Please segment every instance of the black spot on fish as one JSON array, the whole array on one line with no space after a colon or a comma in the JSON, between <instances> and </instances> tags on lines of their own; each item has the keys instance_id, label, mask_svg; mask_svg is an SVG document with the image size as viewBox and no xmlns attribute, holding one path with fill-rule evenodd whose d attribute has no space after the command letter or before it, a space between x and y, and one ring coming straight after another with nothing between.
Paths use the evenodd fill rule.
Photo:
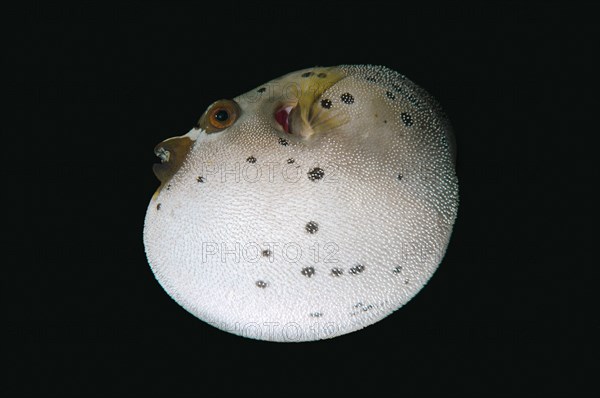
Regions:
<instances>
[{"instance_id":1,"label":"black spot on fish","mask_svg":"<svg viewBox=\"0 0 600 398\"><path fill-rule=\"evenodd\" d=\"M413 125L413 123L411 115L407 113L403 112L401 114L401 119L405 125L409 127Z\"/></svg>"},{"instance_id":2,"label":"black spot on fish","mask_svg":"<svg viewBox=\"0 0 600 398\"><path fill-rule=\"evenodd\" d=\"M256 91L259 93L262 93L266 91L266 88L264 87L260 88Z\"/></svg>"},{"instance_id":3,"label":"black spot on fish","mask_svg":"<svg viewBox=\"0 0 600 398\"><path fill-rule=\"evenodd\" d=\"M306 231L311 234L315 234L318 230L318 225L316 222L312 221L311 221L307 223L305 227Z\"/></svg>"},{"instance_id":4,"label":"black spot on fish","mask_svg":"<svg viewBox=\"0 0 600 398\"><path fill-rule=\"evenodd\" d=\"M339 268L333 268L331 271L331 275L335 277L339 277L343 275L343 269Z\"/></svg>"},{"instance_id":5,"label":"black spot on fish","mask_svg":"<svg viewBox=\"0 0 600 398\"><path fill-rule=\"evenodd\" d=\"M399 93L403 90L402 89L401 86L397 85L399 84L393 83L391 85L394 90Z\"/></svg>"},{"instance_id":6,"label":"black spot on fish","mask_svg":"<svg viewBox=\"0 0 600 398\"><path fill-rule=\"evenodd\" d=\"M311 277L315 274L315 269L312 267L306 267L301 270L301 274L305 276L310 278Z\"/></svg>"},{"instance_id":7,"label":"black spot on fish","mask_svg":"<svg viewBox=\"0 0 600 398\"><path fill-rule=\"evenodd\" d=\"M353 275L356 275L362 273L365 269L364 265L359 264L354 267L350 268L349 272Z\"/></svg>"},{"instance_id":8,"label":"black spot on fish","mask_svg":"<svg viewBox=\"0 0 600 398\"><path fill-rule=\"evenodd\" d=\"M287 159L287 163L290 164L292 164L296 161L292 158L288 158L290 159Z\"/></svg>"},{"instance_id":9,"label":"black spot on fish","mask_svg":"<svg viewBox=\"0 0 600 398\"><path fill-rule=\"evenodd\" d=\"M162 203L158 203L156 206L156 209L159 210L160 210L162 205L160 204Z\"/></svg>"},{"instance_id":10,"label":"black spot on fish","mask_svg":"<svg viewBox=\"0 0 600 398\"><path fill-rule=\"evenodd\" d=\"M349 93L343 93L340 98L342 101L343 102L347 104L351 104L354 103L354 97Z\"/></svg>"},{"instance_id":11,"label":"black spot on fish","mask_svg":"<svg viewBox=\"0 0 600 398\"><path fill-rule=\"evenodd\" d=\"M328 99L325 99L321 100L321 106L326 109L330 109L332 105L332 102Z\"/></svg>"},{"instance_id":12,"label":"black spot on fish","mask_svg":"<svg viewBox=\"0 0 600 398\"><path fill-rule=\"evenodd\" d=\"M283 145L284 146L288 146L289 144L289 142L285 139L280 137L279 140L279 144Z\"/></svg>"},{"instance_id":13,"label":"black spot on fish","mask_svg":"<svg viewBox=\"0 0 600 398\"><path fill-rule=\"evenodd\" d=\"M267 249L266 249L261 252L261 253L263 257L270 257L272 253L271 250Z\"/></svg>"},{"instance_id":14,"label":"black spot on fish","mask_svg":"<svg viewBox=\"0 0 600 398\"><path fill-rule=\"evenodd\" d=\"M442 136L441 139L442 144L445 149L448 149L449 147L448 141L447 141L446 137Z\"/></svg>"},{"instance_id":15,"label":"black spot on fish","mask_svg":"<svg viewBox=\"0 0 600 398\"><path fill-rule=\"evenodd\" d=\"M362 312L366 312L373 309L375 307L371 304L367 304L369 305L363 304L361 301L353 306L354 310L350 314L350 316L355 316L361 313Z\"/></svg>"},{"instance_id":16,"label":"black spot on fish","mask_svg":"<svg viewBox=\"0 0 600 398\"><path fill-rule=\"evenodd\" d=\"M396 99L396 97L392 92L388 91L386 91L386 95L389 99L394 100Z\"/></svg>"},{"instance_id":17,"label":"black spot on fish","mask_svg":"<svg viewBox=\"0 0 600 398\"><path fill-rule=\"evenodd\" d=\"M308 175L309 180L314 181L316 181L322 179L324 176L324 171L320 168L317 167L312 169L307 173Z\"/></svg>"},{"instance_id":18,"label":"black spot on fish","mask_svg":"<svg viewBox=\"0 0 600 398\"><path fill-rule=\"evenodd\" d=\"M196 178L197 182L202 183L206 182L205 181L205 178L201 176L199 176Z\"/></svg>"},{"instance_id":19,"label":"black spot on fish","mask_svg":"<svg viewBox=\"0 0 600 398\"><path fill-rule=\"evenodd\" d=\"M399 179L397 180L402 180L403 176L402 174L398 174L397 178Z\"/></svg>"},{"instance_id":20,"label":"black spot on fish","mask_svg":"<svg viewBox=\"0 0 600 398\"><path fill-rule=\"evenodd\" d=\"M260 288L264 288L263 289L267 287L267 283L261 280L260 280L256 282L256 286Z\"/></svg>"},{"instance_id":21,"label":"black spot on fish","mask_svg":"<svg viewBox=\"0 0 600 398\"><path fill-rule=\"evenodd\" d=\"M256 163L256 158L253 156L248 157L246 160L248 163Z\"/></svg>"}]
</instances>

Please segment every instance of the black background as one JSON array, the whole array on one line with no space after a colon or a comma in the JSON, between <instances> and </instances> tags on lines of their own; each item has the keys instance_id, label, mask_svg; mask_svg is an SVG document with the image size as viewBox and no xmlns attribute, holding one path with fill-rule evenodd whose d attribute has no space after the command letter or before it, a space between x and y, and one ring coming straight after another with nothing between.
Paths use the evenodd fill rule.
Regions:
<instances>
[{"instance_id":1,"label":"black background","mask_svg":"<svg viewBox=\"0 0 600 398\"><path fill-rule=\"evenodd\" d=\"M13 106L6 118L17 122L6 127L5 227L8 231L3 286L4 323L8 392L167 393L226 391L286 394L297 391L374 391L455 393L578 392L594 386L593 363L600 324L593 299L595 215L591 200L597 175L593 99L590 77L597 68L593 60L598 31L591 9L544 4L495 3L484 6L415 7L401 3L398 10L371 1L359 6L304 2L237 6L228 2L139 2L110 6L83 2L57 6L33 5L4 13L9 21L5 94ZM382 64L401 72L436 96L451 118L457 137L461 205L447 255L426 288L401 310L362 331L326 341L292 344L270 343L241 338L210 327L183 310L159 287L146 261L142 241L143 219L148 201L158 184L151 171L154 145L168 137L186 133L213 100L235 96L283 74L313 65Z\"/></svg>"}]
</instances>

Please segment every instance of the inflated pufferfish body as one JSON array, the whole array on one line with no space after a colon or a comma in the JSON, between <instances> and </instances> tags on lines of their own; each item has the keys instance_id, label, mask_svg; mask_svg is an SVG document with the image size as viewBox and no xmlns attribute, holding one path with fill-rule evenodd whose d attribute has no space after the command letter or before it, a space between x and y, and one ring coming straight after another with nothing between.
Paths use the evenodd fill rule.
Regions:
<instances>
[{"instance_id":1,"label":"inflated pufferfish body","mask_svg":"<svg viewBox=\"0 0 600 398\"><path fill-rule=\"evenodd\" d=\"M328 338L352 332L380 320L409 301L425 284L440 263L449 240L458 207L458 185L454 167L454 142L449 123L434 100L426 92L400 74L381 66L341 66L328 68L311 68L286 75L234 99L214 102L190 133L161 142L154 150L162 162L153 169L162 184L151 200L145 220L144 241L148 259L159 283L186 310L214 326L242 336L273 341L304 341Z\"/></svg>"}]
</instances>

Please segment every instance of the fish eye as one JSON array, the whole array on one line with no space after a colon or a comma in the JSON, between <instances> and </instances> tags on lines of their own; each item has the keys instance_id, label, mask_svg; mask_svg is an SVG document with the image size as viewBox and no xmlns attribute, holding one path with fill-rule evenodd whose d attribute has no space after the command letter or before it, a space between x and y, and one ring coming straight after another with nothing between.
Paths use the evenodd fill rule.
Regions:
<instances>
[{"instance_id":1,"label":"fish eye","mask_svg":"<svg viewBox=\"0 0 600 398\"><path fill-rule=\"evenodd\" d=\"M219 100L212 104L201 118L197 127L204 129L208 133L212 133L220 131L232 125L238 118L241 112L239 105L234 100Z\"/></svg>"},{"instance_id":2,"label":"fish eye","mask_svg":"<svg viewBox=\"0 0 600 398\"><path fill-rule=\"evenodd\" d=\"M227 121L229 118L229 112L225 109L219 109L219 110L213 113L214 119L219 122L223 123Z\"/></svg>"},{"instance_id":3,"label":"fish eye","mask_svg":"<svg viewBox=\"0 0 600 398\"><path fill-rule=\"evenodd\" d=\"M222 129L228 127L233 123L233 119L230 116L230 111L225 108L217 108L210 111L209 120L212 126L218 129Z\"/></svg>"}]
</instances>

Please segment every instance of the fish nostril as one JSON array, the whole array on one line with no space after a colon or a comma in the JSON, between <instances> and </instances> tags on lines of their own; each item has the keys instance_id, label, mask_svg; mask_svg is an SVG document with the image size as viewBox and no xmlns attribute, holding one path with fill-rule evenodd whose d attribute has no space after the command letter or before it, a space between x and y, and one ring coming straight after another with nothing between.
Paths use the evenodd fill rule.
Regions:
<instances>
[{"instance_id":1,"label":"fish nostril","mask_svg":"<svg viewBox=\"0 0 600 398\"><path fill-rule=\"evenodd\" d=\"M276 111L274 116L277 123L281 125L284 131L291 134L291 132L289 128L289 116L291 112L292 108L292 106L283 106Z\"/></svg>"}]
</instances>

